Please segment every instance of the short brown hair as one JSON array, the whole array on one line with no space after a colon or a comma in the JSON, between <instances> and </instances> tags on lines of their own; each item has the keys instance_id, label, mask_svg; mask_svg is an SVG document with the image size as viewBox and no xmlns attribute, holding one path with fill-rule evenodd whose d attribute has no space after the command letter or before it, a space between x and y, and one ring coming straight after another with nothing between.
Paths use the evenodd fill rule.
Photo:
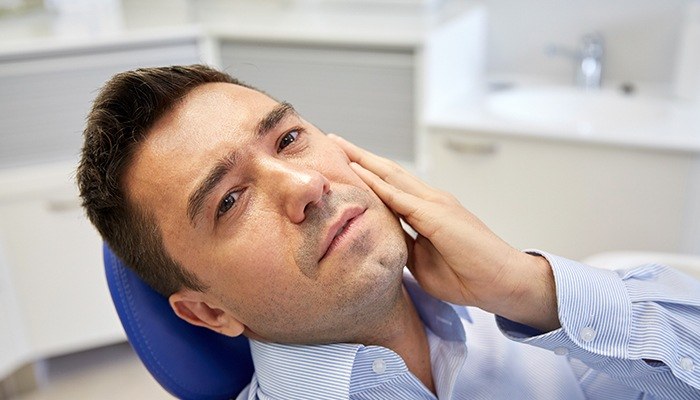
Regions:
<instances>
[{"instance_id":1,"label":"short brown hair","mask_svg":"<svg viewBox=\"0 0 700 400\"><path fill-rule=\"evenodd\" d=\"M77 171L77 181L83 206L89 219L113 251L143 279L147 284L166 297L184 287L196 290L203 290L207 287L171 257L164 247L161 232L152 214L137 205L128 201L122 179L132 160L134 154L156 121L172 108L193 89L205 83L221 82L230 83L252 88L227 74L203 65L191 65L135 69L115 75L101 89L87 118L81 159Z\"/></svg>"}]
</instances>

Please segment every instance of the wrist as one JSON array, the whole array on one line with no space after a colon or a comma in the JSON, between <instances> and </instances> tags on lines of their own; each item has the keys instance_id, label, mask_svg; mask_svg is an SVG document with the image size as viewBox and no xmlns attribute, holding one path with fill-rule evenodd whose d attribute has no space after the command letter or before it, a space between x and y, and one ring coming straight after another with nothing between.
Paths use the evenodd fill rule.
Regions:
<instances>
[{"instance_id":1,"label":"wrist","mask_svg":"<svg viewBox=\"0 0 700 400\"><path fill-rule=\"evenodd\" d=\"M554 275L547 259L542 256L519 252L519 257L515 257L513 266L509 269L513 275L510 289L499 304L498 309L491 312L515 322L535 328L543 332L555 330L561 326L558 317L556 291Z\"/></svg>"}]
</instances>

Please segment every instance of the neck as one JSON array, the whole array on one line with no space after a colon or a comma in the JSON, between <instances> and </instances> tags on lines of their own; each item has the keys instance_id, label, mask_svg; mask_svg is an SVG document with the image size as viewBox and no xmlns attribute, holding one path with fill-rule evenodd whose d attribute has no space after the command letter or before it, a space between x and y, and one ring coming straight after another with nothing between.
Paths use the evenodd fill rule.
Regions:
<instances>
[{"instance_id":1,"label":"neck","mask_svg":"<svg viewBox=\"0 0 700 400\"><path fill-rule=\"evenodd\" d=\"M402 288L402 292L394 310L384 322L381 329L366 340L361 340L360 343L382 346L392 350L402 357L408 368L431 392L435 393L431 366L429 345L424 326L405 288Z\"/></svg>"}]
</instances>

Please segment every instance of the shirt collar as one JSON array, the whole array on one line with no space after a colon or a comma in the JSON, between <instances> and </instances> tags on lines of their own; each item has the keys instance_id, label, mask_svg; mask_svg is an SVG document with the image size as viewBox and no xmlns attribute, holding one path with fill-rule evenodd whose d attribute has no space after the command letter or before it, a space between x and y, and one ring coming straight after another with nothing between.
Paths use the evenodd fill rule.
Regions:
<instances>
[{"instance_id":1,"label":"shirt collar","mask_svg":"<svg viewBox=\"0 0 700 400\"><path fill-rule=\"evenodd\" d=\"M466 336L461 319L465 320L472 323L471 317L465 307L455 307L430 295L421 288L413 276L407 271L405 271L403 281L404 285L413 301L415 307L424 324L434 333L443 340L465 342Z\"/></svg>"},{"instance_id":2,"label":"shirt collar","mask_svg":"<svg viewBox=\"0 0 700 400\"><path fill-rule=\"evenodd\" d=\"M250 340L252 356L259 388L270 398L319 399L345 399L349 398L351 375L357 352L364 346L356 344L292 345L262 342Z\"/></svg>"},{"instance_id":3,"label":"shirt collar","mask_svg":"<svg viewBox=\"0 0 700 400\"><path fill-rule=\"evenodd\" d=\"M347 343L316 345L293 345L262 342L250 340L256 376L261 390L272 398L339 399L348 399L351 388L353 369L357 373L359 367L369 355L378 352L386 352L385 359L398 359L393 368L397 373L406 371L405 365L398 355L391 350L377 346L368 346ZM453 306L435 298L424 291L406 270L403 279L404 284L424 324L441 339L448 341L466 341L466 335L460 317L472 323L466 308Z\"/></svg>"}]
</instances>

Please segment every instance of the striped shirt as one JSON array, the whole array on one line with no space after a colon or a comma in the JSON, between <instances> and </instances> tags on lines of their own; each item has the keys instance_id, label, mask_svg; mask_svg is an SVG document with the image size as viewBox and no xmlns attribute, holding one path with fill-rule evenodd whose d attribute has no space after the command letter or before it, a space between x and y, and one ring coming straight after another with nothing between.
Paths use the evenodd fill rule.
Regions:
<instances>
[{"instance_id":1,"label":"striped shirt","mask_svg":"<svg viewBox=\"0 0 700 400\"><path fill-rule=\"evenodd\" d=\"M700 282L665 266L651 264L624 271L610 271L597 269L543 252L535 252L546 257L552 267L555 279L561 329L543 333L478 309L452 306L426 294L408 274L404 278L404 283L424 323L429 342L434 382L438 399L700 399ZM321 345L282 345L251 340L251 349L256 370L251 383L238 399L324 399L437 399L409 370L399 355L386 348L345 343Z\"/></svg>"}]
</instances>

